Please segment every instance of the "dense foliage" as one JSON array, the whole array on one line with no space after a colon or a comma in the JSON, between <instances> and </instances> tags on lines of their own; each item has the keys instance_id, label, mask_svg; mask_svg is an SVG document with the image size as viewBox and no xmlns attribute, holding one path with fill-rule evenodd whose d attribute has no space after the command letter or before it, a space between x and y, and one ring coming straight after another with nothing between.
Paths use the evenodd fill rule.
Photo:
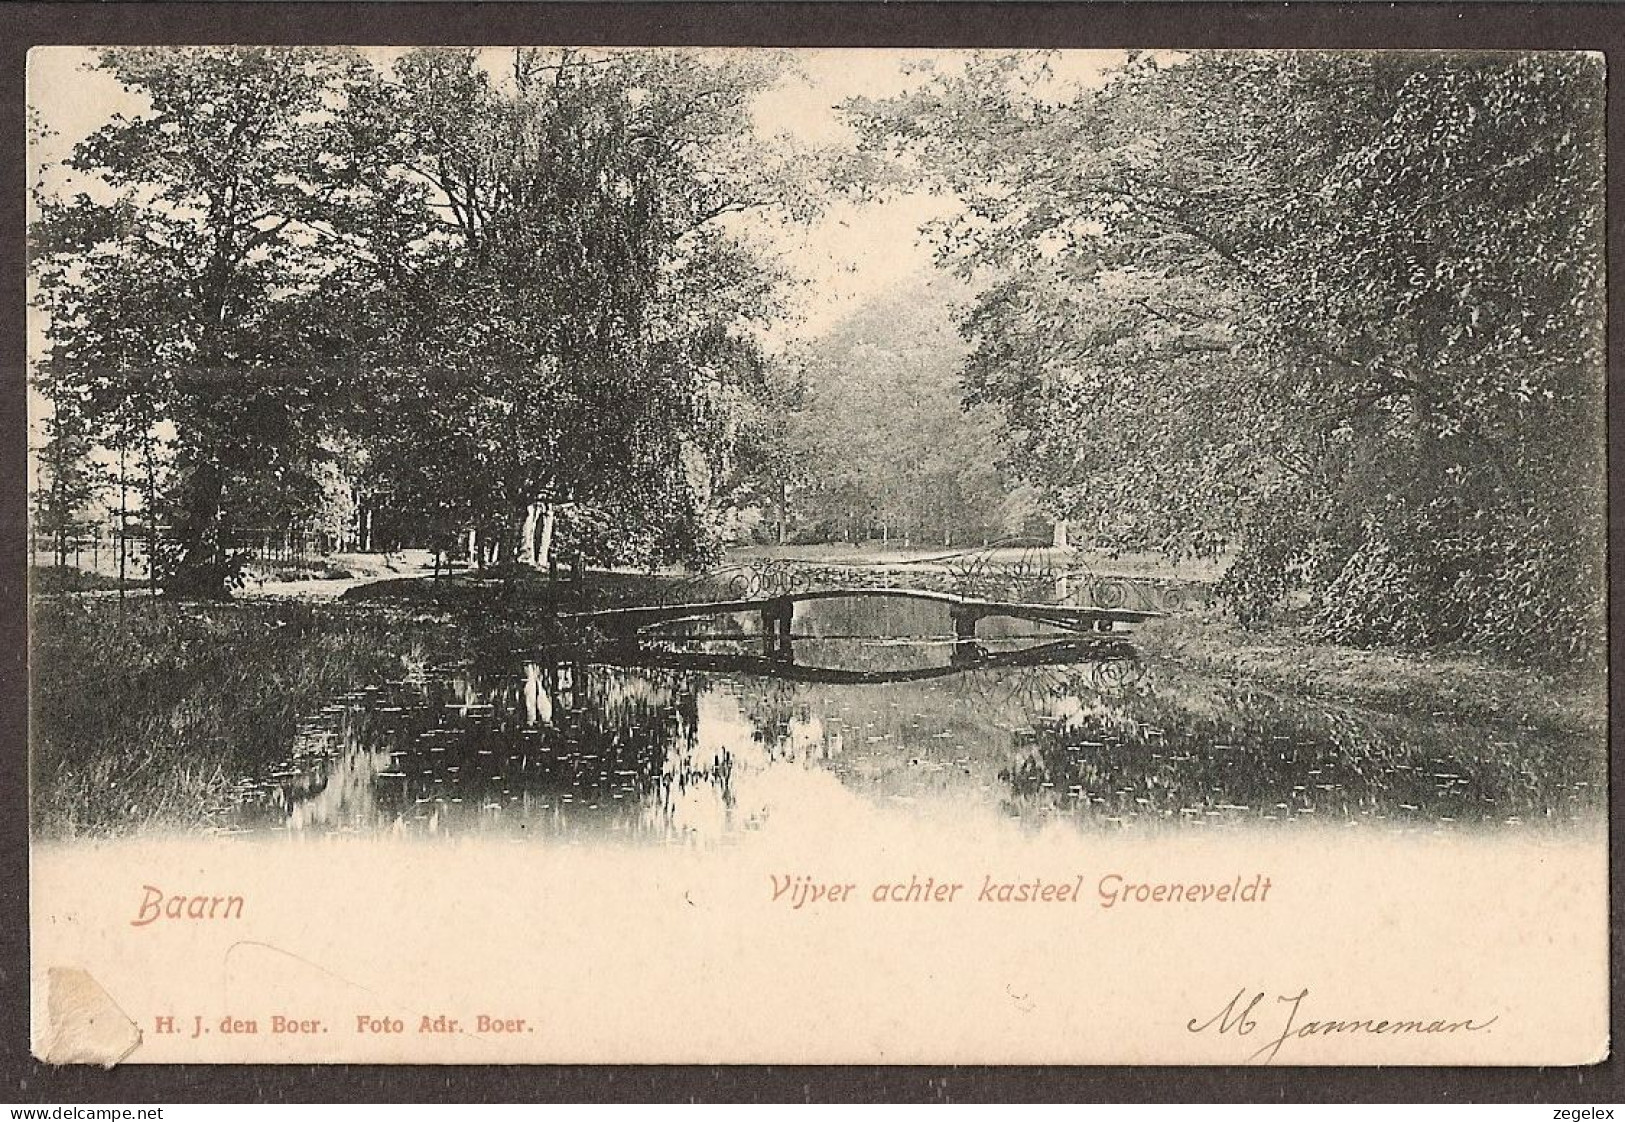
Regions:
<instances>
[{"instance_id":1,"label":"dense foliage","mask_svg":"<svg viewBox=\"0 0 1625 1122\"><path fill-rule=\"evenodd\" d=\"M751 207L805 209L809 201L752 138L749 100L777 74L775 56L646 52L418 50L402 54L385 70L346 52L269 48L104 50L98 64L145 104L141 113L117 117L77 146L68 164L85 188L65 197L42 193L32 248L50 339L40 378L112 447L164 453L162 582L175 595L223 596L241 559L234 549L246 530L314 515L348 482L365 540L386 537L451 548L467 534L479 559L544 558L558 521L577 545L607 560L657 561L703 555L716 544L716 485L735 458L733 412L763 384L763 361L743 327L771 310L766 270L717 221Z\"/></svg>"},{"instance_id":2,"label":"dense foliage","mask_svg":"<svg viewBox=\"0 0 1625 1122\"><path fill-rule=\"evenodd\" d=\"M493 75L474 52L414 51L352 105L352 125L368 144L387 150L395 179L442 216L437 226L421 207L411 213L432 232L375 265L353 318L388 325L367 347L382 408L371 415L374 482L398 512L410 512L440 540L469 525L502 556L545 554L559 517L575 543L603 560L647 562L702 555L715 543L714 487L733 454L733 412L761 383L762 358L740 327L772 309L766 270L725 233L717 219L750 207L791 204L752 162L748 102L776 74L770 60L635 53L600 56L516 51L510 76Z\"/></svg>"},{"instance_id":3,"label":"dense foliage","mask_svg":"<svg viewBox=\"0 0 1625 1122\"><path fill-rule=\"evenodd\" d=\"M1112 549L1231 559L1222 591L1246 621L1295 603L1322 634L1349 643L1460 644L1547 655L1600 649L1604 582L1602 63L1580 54L1241 52L1133 56L1089 82L1062 81L1042 54L986 55L915 82L907 94L848 107L865 146L839 177L951 192L964 207L936 233L963 282L901 286L788 357L764 354L758 328L778 313L775 271L730 220L750 210L805 217L827 177L805 153L764 137L754 109L785 63L770 52L410 50L379 61L339 50L112 48L96 56L136 105L78 143L56 188L38 187L30 242L47 343L33 382L49 408L36 455L36 523L64 555L108 464L116 461L121 511L133 493L169 593L224 596L247 538L295 523L364 544L411 542L488 561L544 561L560 541L603 562L705 561L758 510L779 539L895 538L956 544L1018 529L1031 492L1080 539Z\"/></svg>"},{"instance_id":4,"label":"dense foliage","mask_svg":"<svg viewBox=\"0 0 1625 1122\"><path fill-rule=\"evenodd\" d=\"M304 310L326 262L302 236L337 189L326 167L331 98L357 77L353 59L317 50L184 50L132 48L105 51L101 65L149 103L151 111L135 119L116 118L78 145L68 164L94 186L64 199L45 198L33 231L36 270L52 342L42 368L56 387L74 386L89 418L111 430L113 442L164 423L171 431L172 477L163 510L174 528L164 560L169 588L183 594L220 594L231 575L227 513L241 505L235 492L252 475L285 482L295 465L313 456L328 380L311 374L324 340L308 330Z\"/></svg>"},{"instance_id":5,"label":"dense foliage","mask_svg":"<svg viewBox=\"0 0 1625 1122\"><path fill-rule=\"evenodd\" d=\"M1225 589L1243 617L1256 618L1299 591L1325 634L1351 642L1454 643L1567 654L1601 646L1604 532L1602 63L1596 56L1540 54L1221 53L1137 58L1094 89L1064 88L1033 56L989 57L891 102L855 105L872 151L893 158L891 172L957 192L968 212L946 231L945 253L985 290L963 324L975 348L966 367L971 400L1000 408L1019 437L1019 461L1052 506L1107 545L1203 555L1235 550Z\"/></svg>"},{"instance_id":6,"label":"dense foliage","mask_svg":"<svg viewBox=\"0 0 1625 1122\"><path fill-rule=\"evenodd\" d=\"M799 452L799 473L779 471L779 479L788 481L780 525L789 524L798 540L851 541L877 536L883 541L954 546L1020 533L1031 506L1003 469L999 426L992 410L963 407L961 378L966 349L955 328L953 308L969 295L945 277L930 277L900 285L839 322L801 354L802 393L788 416L778 446Z\"/></svg>"}]
</instances>

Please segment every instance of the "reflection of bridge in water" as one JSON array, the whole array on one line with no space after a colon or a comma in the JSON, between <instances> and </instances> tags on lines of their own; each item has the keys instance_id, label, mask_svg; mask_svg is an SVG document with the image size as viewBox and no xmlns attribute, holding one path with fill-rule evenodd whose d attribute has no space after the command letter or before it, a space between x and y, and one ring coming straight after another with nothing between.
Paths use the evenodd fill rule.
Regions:
<instances>
[{"instance_id":1,"label":"reflection of bridge in water","mask_svg":"<svg viewBox=\"0 0 1625 1122\"><path fill-rule=\"evenodd\" d=\"M975 670L1061 665L1084 661L1132 660L1136 657L1133 647L1119 636L1054 641L1010 651L989 652L974 641L956 641L949 662L936 665L895 669L862 669L815 666L795 662L793 648L788 641L766 653L688 651L632 647L615 651L610 660L613 665L626 667L743 674L811 684L842 685L892 684L927 681Z\"/></svg>"},{"instance_id":2,"label":"reflection of bridge in water","mask_svg":"<svg viewBox=\"0 0 1625 1122\"><path fill-rule=\"evenodd\" d=\"M705 617L734 614L760 614L764 656L787 661L792 644L791 625L797 603L842 599L890 599L945 604L957 644L975 645L977 623L986 618L1004 617L1076 632L1111 633L1121 625L1134 625L1162 614L1155 611L996 600L918 589L836 588L790 593L766 597L613 608L565 614L566 621L591 625L614 637L627 637L653 626Z\"/></svg>"}]
</instances>

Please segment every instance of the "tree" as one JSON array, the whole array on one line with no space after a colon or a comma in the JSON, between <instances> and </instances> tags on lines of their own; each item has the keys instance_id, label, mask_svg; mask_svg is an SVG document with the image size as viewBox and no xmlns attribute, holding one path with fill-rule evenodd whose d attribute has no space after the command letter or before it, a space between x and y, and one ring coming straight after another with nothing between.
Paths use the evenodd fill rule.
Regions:
<instances>
[{"instance_id":1,"label":"tree","mask_svg":"<svg viewBox=\"0 0 1625 1122\"><path fill-rule=\"evenodd\" d=\"M87 182L86 191L46 205L35 228L36 268L49 321L50 361L85 388L92 409L105 416L135 412L174 427L173 470L166 502L170 539L160 562L165 589L175 595L223 597L236 563L230 552L234 491L262 471L283 475L315 448L329 371L320 365L323 341L308 329L309 296L331 263L316 248L327 206L356 172L333 164L331 103L359 73L357 60L330 51L274 48L120 48L101 52L98 64L148 103L136 117L119 116L78 145L67 164Z\"/></svg>"},{"instance_id":2,"label":"tree","mask_svg":"<svg viewBox=\"0 0 1625 1122\"><path fill-rule=\"evenodd\" d=\"M769 311L767 272L722 229L719 219L750 207L787 202L741 154L752 151L749 99L777 74L769 60L657 52L514 51L506 76L476 51L424 50L405 55L387 76L353 98L349 127L388 153L400 178L420 185L419 205L439 215L428 237L408 248L406 273L375 294L373 322L387 325L372 352L381 420L373 462L381 488L437 512L435 533L464 518L499 556L545 561L556 521L563 517L575 542L604 559L654 561L705 553L712 477L731 427L726 413L757 364L742 326Z\"/></svg>"},{"instance_id":3,"label":"tree","mask_svg":"<svg viewBox=\"0 0 1625 1122\"><path fill-rule=\"evenodd\" d=\"M1018 458L1056 512L1088 524L1103 544L1190 553L1238 550L1224 587L1245 616L1261 615L1291 586L1308 590L1320 628L1346 641L1459 642L1517 650L1567 653L1600 643L1602 571L1602 81L1599 60L1576 54L1199 53L1172 60L1135 56L1098 90L1060 92L1041 64L990 56L910 97L856 107L873 149L891 154L965 199L967 215L950 234L950 255L990 283L965 325L976 346L968 367L972 398L1001 408L1015 433Z\"/></svg>"},{"instance_id":4,"label":"tree","mask_svg":"<svg viewBox=\"0 0 1625 1122\"><path fill-rule=\"evenodd\" d=\"M91 511L104 477L92 458L94 431L72 389L47 377L36 379L36 385L50 406L42 421L43 437L37 456L38 474L33 497L33 531L51 541L57 566L66 566L70 545L83 529L92 526Z\"/></svg>"},{"instance_id":5,"label":"tree","mask_svg":"<svg viewBox=\"0 0 1625 1122\"><path fill-rule=\"evenodd\" d=\"M744 384L740 405L733 411L738 429L728 446L733 450L732 471L718 491L732 509L765 512L772 520L772 534L780 545L788 541L793 509L803 489L817 479L819 450L808 438L804 414L808 406L808 388L804 373L793 362L783 360L760 363L756 378Z\"/></svg>"},{"instance_id":6,"label":"tree","mask_svg":"<svg viewBox=\"0 0 1625 1122\"><path fill-rule=\"evenodd\" d=\"M884 537L952 544L955 536L985 538L1002 530L1001 510L1008 492L1001 470L997 420L990 410L964 407L961 377L966 350L952 320L954 302L969 295L946 277L920 277L869 303L807 349L804 400L787 440L808 450L809 483L800 512L823 536L848 538L878 527Z\"/></svg>"},{"instance_id":7,"label":"tree","mask_svg":"<svg viewBox=\"0 0 1625 1122\"><path fill-rule=\"evenodd\" d=\"M31 232L53 368L84 397L89 424L122 455L139 449L150 490L149 527L164 518L163 581L172 595L225 596L246 537L330 519L336 469L354 471L362 527L382 513L394 539L418 537L444 553L467 531L479 560L545 560L557 525L575 547L616 562L701 559L716 550L747 430L737 415L766 384L751 324L772 313L775 276L729 231L729 217L759 207L804 214L812 196L785 171L798 156L756 139L752 99L779 75L777 55L732 53L424 50L405 53L383 74L346 52L252 48L103 50L97 62L145 104L79 143L68 164L85 190L43 202Z\"/></svg>"}]
</instances>

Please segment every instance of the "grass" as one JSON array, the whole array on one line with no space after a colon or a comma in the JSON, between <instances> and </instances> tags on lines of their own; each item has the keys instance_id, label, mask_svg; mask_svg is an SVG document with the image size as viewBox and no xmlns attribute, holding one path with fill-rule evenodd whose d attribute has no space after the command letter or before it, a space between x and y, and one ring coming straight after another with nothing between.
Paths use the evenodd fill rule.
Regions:
<instances>
[{"instance_id":1,"label":"grass","mask_svg":"<svg viewBox=\"0 0 1625 1122\"><path fill-rule=\"evenodd\" d=\"M1605 668L1520 662L1472 652L1449 650L1415 652L1386 649L1360 649L1316 641L1291 626L1250 630L1210 614L1191 614L1153 620L1137 630L1136 641L1146 655L1152 659L1230 678L1258 681L1296 693L1355 702L1395 712L1476 721L1506 721L1597 737L1605 734L1607 722L1607 682Z\"/></svg>"},{"instance_id":2,"label":"grass","mask_svg":"<svg viewBox=\"0 0 1625 1122\"><path fill-rule=\"evenodd\" d=\"M31 566L28 575L29 588L32 594L43 595L117 590L121 587L128 589L143 589L148 585L144 579L126 579L121 582L119 578L76 567L48 565L44 566Z\"/></svg>"},{"instance_id":3,"label":"grass","mask_svg":"<svg viewBox=\"0 0 1625 1122\"><path fill-rule=\"evenodd\" d=\"M459 633L443 621L373 607L365 611L287 603L237 603L203 606L148 600L61 598L34 602L31 663L32 828L38 836L54 837L207 828L232 804L235 782L279 758L293 741L298 719L337 694L460 653Z\"/></svg>"}]
</instances>

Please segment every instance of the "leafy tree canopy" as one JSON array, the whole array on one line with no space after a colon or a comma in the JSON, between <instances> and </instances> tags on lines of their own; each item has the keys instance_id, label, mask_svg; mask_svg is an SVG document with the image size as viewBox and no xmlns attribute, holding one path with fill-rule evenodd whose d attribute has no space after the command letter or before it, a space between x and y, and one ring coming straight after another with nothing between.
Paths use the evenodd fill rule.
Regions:
<instances>
[{"instance_id":1,"label":"leafy tree canopy","mask_svg":"<svg viewBox=\"0 0 1625 1122\"><path fill-rule=\"evenodd\" d=\"M652 561L703 555L715 545L717 483L735 457L733 411L763 383L749 322L772 313L774 276L728 230L729 217L758 207L801 216L817 203L806 177L785 174L806 155L756 140L749 105L782 71L774 53L414 50L382 69L347 51L279 48L121 48L100 52L97 62L143 105L82 140L67 163L86 188L66 198L42 195L31 237L50 347L40 368L57 386L72 386L85 418L120 448L167 439L165 585L174 594L223 596L232 577L234 536L258 520L308 514L330 489L339 450L363 502L392 506L404 531L442 545L471 528L504 557L530 545L541 510L605 559Z\"/></svg>"},{"instance_id":2,"label":"leafy tree canopy","mask_svg":"<svg viewBox=\"0 0 1625 1122\"><path fill-rule=\"evenodd\" d=\"M1090 526L1101 543L1185 554L1237 550L1226 589L1244 615L1258 616L1292 588L1304 589L1325 632L1351 641L1464 642L1514 649L1569 652L1600 642L1602 571L1602 65L1596 56L1543 54L1209 52L1171 59L1138 55L1098 89L1060 92L1033 56L989 56L906 97L851 106L872 155L890 158L889 175L919 176L964 200L966 213L945 231L945 255L986 287L963 325L974 346L967 368L971 400L999 407L1018 436L1019 461L1058 512Z\"/></svg>"}]
</instances>

